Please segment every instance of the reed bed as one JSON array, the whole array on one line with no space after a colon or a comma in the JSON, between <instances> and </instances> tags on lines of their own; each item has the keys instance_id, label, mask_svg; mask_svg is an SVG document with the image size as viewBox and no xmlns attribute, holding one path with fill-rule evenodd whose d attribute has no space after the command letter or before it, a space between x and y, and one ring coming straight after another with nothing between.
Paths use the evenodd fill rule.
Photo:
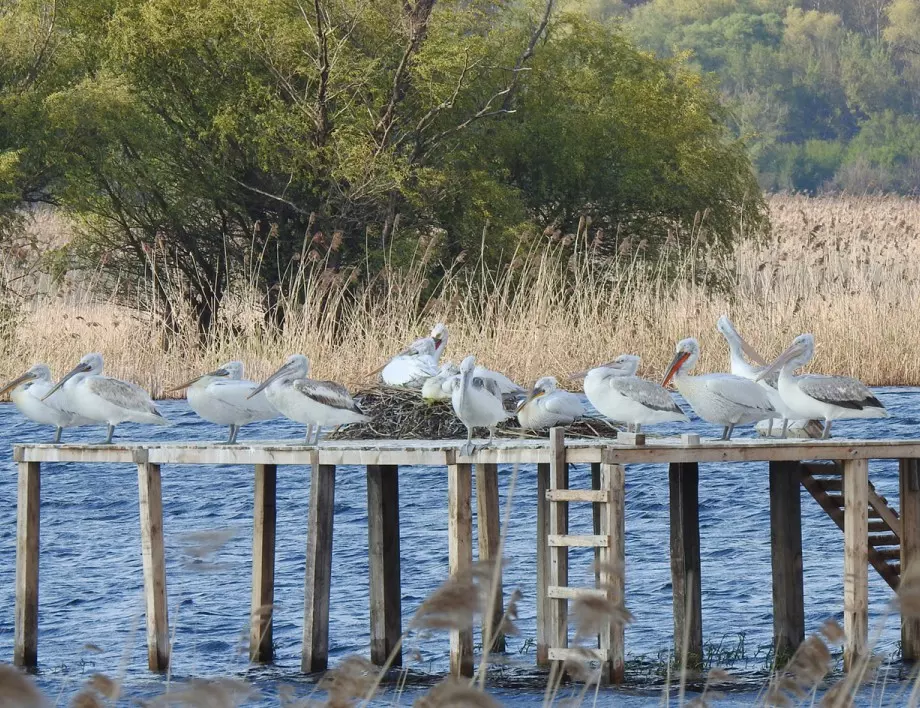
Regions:
<instances>
[{"instance_id":1,"label":"reed bed","mask_svg":"<svg viewBox=\"0 0 920 708\"><path fill-rule=\"evenodd\" d=\"M727 313L747 339L768 358L778 354L799 332L814 332L819 345L813 369L826 373L856 375L872 385L920 385L920 305L920 200L898 197L770 197L772 234L758 239L741 235L732 254L708 249L704 219L660 260L644 258L642 242L618 237L612 245L619 258L595 258L599 237L547 236L548 246L520 252L509 268L494 276L469 260L443 264L446 275L433 289L425 242L414 267L383 272L362 286L355 272L301 271L282 295L287 324L282 330L269 323L263 294L242 277L229 288L210 338L202 343L189 316L179 315L180 334L168 335L157 313L116 301L100 273L80 272L53 279L35 265L35 244L67 242L68 224L47 214L34 224L22 247L7 249L0 262L0 378L6 380L39 360L50 364L56 374L65 371L87 351L103 352L109 373L139 382L157 396L174 383L232 358L245 361L251 378L267 376L290 352L310 355L314 376L335 379L357 389L375 384L368 374L439 320L449 326L447 357L457 361L472 351L482 363L526 384L543 375L555 375L565 384L568 373L626 352L643 355L642 374L659 378L679 339L694 335L702 341L702 370L725 370L728 350L713 326L719 315ZM614 236L605 236L609 254Z\"/></svg>"}]
</instances>

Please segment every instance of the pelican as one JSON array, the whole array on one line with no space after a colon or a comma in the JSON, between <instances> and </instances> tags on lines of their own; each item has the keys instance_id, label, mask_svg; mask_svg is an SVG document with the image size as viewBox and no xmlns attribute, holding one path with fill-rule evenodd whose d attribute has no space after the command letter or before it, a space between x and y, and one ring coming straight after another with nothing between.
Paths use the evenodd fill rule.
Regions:
<instances>
[{"instance_id":1,"label":"pelican","mask_svg":"<svg viewBox=\"0 0 920 708\"><path fill-rule=\"evenodd\" d=\"M448 333L446 325L442 323L437 323L431 331L429 337L434 344L435 350L435 357L436 363L439 362L444 351L448 340Z\"/></svg>"},{"instance_id":2,"label":"pelican","mask_svg":"<svg viewBox=\"0 0 920 708\"><path fill-rule=\"evenodd\" d=\"M187 388L187 400L191 408L203 419L214 424L230 426L228 444L234 444L241 426L255 421L270 420L278 417L278 413L269 402L264 392L252 398L247 397L259 385L252 381L244 380L244 364L239 361L230 361L216 369L168 390L175 391Z\"/></svg>"},{"instance_id":3,"label":"pelican","mask_svg":"<svg viewBox=\"0 0 920 708\"><path fill-rule=\"evenodd\" d=\"M63 428L74 427L93 424L92 420L82 417L63 408L64 398L59 391L43 400L53 386L50 368L44 364L40 363L34 365L22 375L6 384L0 391L0 396L10 391L10 398L20 412L27 418L37 423L55 426L56 431L53 443L60 443Z\"/></svg>"},{"instance_id":4,"label":"pelican","mask_svg":"<svg viewBox=\"0 0 920 708\"><path fill-rule=\"evenodd\" d=\"M814 336L806 333L795 338L790 346L758 376L762 379L779 369L779 392L786 404L807 418L825 420L821 439L828 439L833 420L844 418L879 418L888 417L888 413L883 404L862 382L850 377L809 374L794 376L792 372L808 363L814 355Z\"/></svg>"},{"instance_id":5,"label":"pelican","mask_svg":"<svg viewBox=\"0 0 920 708\"><path fill-rule=\"evenodd\" d=\"M758 382L765 390L773 407L782 419L782 430L781 437L787 437L789 421L803 417L785 403L777 388L778 375L777 371L762 379L757 379L765 369L767 362L740 335L726 315L722 315L717 322L717 329L727 341L730 349L731 374ZM772 434L772 417L769 421L768 436ZM751 359L751 363L745 359L745 355Z\"/></svg>"},{"instance_id":6,"label":"pelican","mask_svg":"<svg viewBox=\"0 0 920 708\"><path fill-rule=\"evenodd\" d=\"M307 425L305 440L309 445L312 429L317 426L312 444L317 445L323 428L329 426L338 427L342 425L369 421L369 417L362 412L345 387L335 382L308 379L310 363L306 356L296 354L290 356L281 367L252 391L246 398L252 399L264 390L270 404L288 419Z\"/></svg>"},{"instance_id":7,"label":"pelican","mask_svg":"<svg viewBox=\"0 0 920 708\"><path fill-rule=\"evenodd\" d=\"M681 341L677 344L676 353L667 371L662 385L666 387L673 380L678 390L688 402L698 417L712 424L723 426L722 440L730 440L735 425L751 423L770 417L776 413L765 390L758 384L748 379L730 374L717 373L692 376L688 374L698 361L700 352L698 341L692 337Z\"/></svg>"},{"instance_id":8,"label":"pelican","mask_svg":"<svg viewBox=\"0 0 920 708\"><path fill-rule=\"evenodd\" d=\"M427 379L422 386L421 392L423 399L429 402L451 400L454 385L453 379L459 376L460 370L458 366L451 362L446 362L440 366L437 374Z\"/></svg>"},{"instance_id":9,"label":"pelican","mask_svg":"<svg viewBox=\"0 0 920 708\"><path fill-rule=\"evenodd\" d=\"M640 360L640 356L624 354L610 362L572 376L578 378L584 377L584 390L588 399L598 412L612 420L633 426L634 432L639 433L642 425L676 421L689 422L689 419L666 389L656 383L636 376Z\"/></svg>"},{"instance_id":10,"label":"pelican","mask_svg":"<svg viewBox=\"0 0 920 708\"><path fill-rule=\"evenodd\" d=\"M460 365L460 377L454 380L454 389L452 395L452 404L455 414L467 428L468 434L466 443L461 449L461 455L470 455L475 450L472 441L473 427L487 427L490 431L490 443L494 441L495 427L509 416L503 408L502 395L497 382L493 378L476 375L475 356L467 356Z\"/></svg>"},{"instance_id":11,"label":"pelican","mask_svg":"<svg viewBox=\"0 0 920 708\"><path fill-rule=\"evenodd\" d=\"M517 418L522 429L539 430L561 425L567 425L584 416L585 412L584 406L578 396L563 389L559 389L557 380L551 376L539 378L528 397L520 403L517 409Z\"/></svg>"},{"instance_id":12,"label":"pelican","mask_svg":"<svg viewBox=\"0 0 920 708\"><path fill-rule=\"evenodd\" d=\"M107 436L102 444L111 444L115 427L126 421L164 426L171 424L159 411L146 391L132 383L103 375L103 356L97 352L83 356L79 363L42 397L43 401L48 400L61 388L64 395L64 406L75 413L94 422L108 424Z\"/></svg>"},{"instance_id":13,"label":"pelican","mask_svg":"<svg viewBox=\"0 0 920 708\"><path fill-rule=\"evenodd\" d=\"M421 388L425 381L438 374L438 362L435 342L431 337L417 339L406 349L390 360L383 368L381 372L381 379L385 385L409 388Z\"/></svg>"}]
</instances>

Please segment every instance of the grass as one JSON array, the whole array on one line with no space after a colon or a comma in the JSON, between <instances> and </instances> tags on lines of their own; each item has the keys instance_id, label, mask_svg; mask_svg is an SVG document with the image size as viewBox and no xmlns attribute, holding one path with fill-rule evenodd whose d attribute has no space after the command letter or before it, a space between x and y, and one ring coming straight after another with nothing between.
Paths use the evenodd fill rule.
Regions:
<instances>
[{"instance_id":1,"label":"grass","mask_svg":"<svg viewBox=\"0 0 920 708\"><path fill-rule=\"evenodd\" d=\"M769 201L774 231L767 240L740 239L732 255L708 250L704 218L670 262L679 263L676 279L662 263L648 263L639 258L642 244L625 239L614 245L622 257L600 263L591 257L598 237L559 240L538 255L518 255L511 267L494 278L472 263L449 263L433 298L426 300L429 250L423 242L414 266L400 272L384 272L365 285L356 285L354 272L299 271L281 297L289 305L284 332L267 323L263 296L243 278L230 287L212 337L202 346L189 317L180 316L181 333L169 343L157 314L118 304L101 289L99 273L71 273L55 281L36 268L36 256L49 244L67 242L69 226L53 215L40 215L20 246L7 249L0 265L0 378L7 380L37 361L47 362L57 375L70 368L86 351L102 351L110 374L134 380L159 397L169 385L230 359L243 359L255 379L270 373L287 354L300 351L311 357L315 375L363 388L372 382L366 375L439 320L449 325L448 356L457 362L470 351L483 363L525 383L550 373L565 381L566 374L626 351L643 355L643 373L654 379L661 375L678 339L695 335L701 340L704 370L726 370L728 350L713 326L719 315L727 312L747 339L766 356L775 356L800 332L814 332L819 345L814 368L820 372L857 375L871 385L920 385L920 357L915 356L920 320L920 206L919 200L895 197L822 197L774 196Z\"/></svg>"}]
</instances>

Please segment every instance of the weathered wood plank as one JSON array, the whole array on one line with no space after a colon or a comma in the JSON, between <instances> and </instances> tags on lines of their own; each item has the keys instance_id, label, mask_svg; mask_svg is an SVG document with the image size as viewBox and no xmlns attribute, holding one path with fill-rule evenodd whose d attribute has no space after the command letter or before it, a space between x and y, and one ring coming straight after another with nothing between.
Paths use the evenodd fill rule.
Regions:
<instances>
[{"instance_id":1,"label":"weathered wood plank","mask_svg":"<svg viewBox=\"0 0 920 708\"><path fill-rule=\"evenodd\" d=\"M501 538L500 507L498 481L498 465L490 463L476 464L478 540L479 559L483 561L493 560L497 563L496 586L493 590L493 595L491 611L492 623L487 634L485 621L482 630L484 647L488 636L492 652L505 652L505 636L500 630L504 613L503 590L500 549Z\"/></svg>"},{"instance_id":2,"label":"weathered wood plank","mask_svg":"<svg viewBox=\"0 0 920 708\"><path fill-rule=\"evenodd\" d=\"M367 466L370 625L371 641L370 654L372 663L383 666L397 646L401 636L401 581L398 466ZM395 656L392 665L402 666L402 655L400 650Z\"/></svg>"},{"instance_id":3,"label":"weathered wood plank","mask_svg":"<svg viewBox=\"0 0 920 708\"><path fill-rule=\"evenodd\" d=\"M596 588L588 588L565 586L550 586L547 590L547 596L552 599L562 599L571 600L588 597L607 598L607 590Z\"/></svg>"},{"instance_id":4,"label":"weathered wood plank","mask_svg":"<svg viewBox=\"0 0 920 708\"><path fill-rule=\"evenodd\" d=\"M251 662L266 663L273 661L273 625L277 487L277 468L273 465L256 465L254 472L254 509L251 606L249 650Z\"/></svg>"},{"instance_id":5,"label":"weathered wood plank","mask_svg":"<svg viewBox=\"0 0 920 708\"><path fill-rule=\"evenodd\" d=\"M550 601L548 597L549 577L549 549L548 545L549 527L549 503L546 496L549 491L550 465L542 463L537 465L537 513L536 546L536 574L537 578L536 597L536 606L537 666L546 666L549 662L548 654L549 638L547 633Z\"/></svg>"},{"instance_id":6,"label":"weathered wood plank","mask_svg":"<svg viewBox=\"0 0 920 708\"><path fill-rule=\"evenodd\" d=\"M685 655L687 666L695 668L702 665L703 647L701 611L700 541L698 492L699 484L699 472L697 463L680 464L674 463L669 466L670 510L670 541L675 653L680 660Z\"/></svg>"},{"instance_id":7,"label":"weathered wood plank","mask_svg":"<svg viewBox=\"0 0 920 708\"><path fill-rule=\"evenodd\" d=\"M17 512L17 530L15 595L14 663L17 667L35 668L37 664L39 577L40 487L40 464L36 462L18 462Z\"/></svg>"},{"instance_id":8,"label":"weathered wood plank","mask_svg":"<svg viewBox=\"0 0 920 708\"><path fill-rule=\"evenodd\" d=\"M609 543L609 537L605 535L580 535L558 534L550 534L548 538L548 544L551 549L559 548L580 547L608 548Z\"/></svg>"},{"instance_id":9,"label":"weathered wood plank","mask_svg":"<svg viewBox=\"0 0 920 708\"><path fill-rule=\"evenodd\" d=\"M147 637L149 669L156 671L164 671L168 668L170 657L167 600L167 593L163 528L162 495L160 465L140 462L138 468L139 502Z\"/></svg>"},{"instance_id":10,"label":"weathered wood plank","mask_svg":"<svg viewBox=\"0 0 920 708\"><path fill-rule=\"evenodd\" d=\"M336 470L335 466L319 464L319 456L314 454L311 469L311 483L307 538L305 577L305 601L302 658L301 666L304 673L324 671L328 665L329 629L329 604L331 581L335 482Z\"/></svg>"},{"instance_id":11,"label":"weathered wood plank","mask_svg":"<svg viewBox=\"0 0 920 708\"><path fill-rule=\"evenodd\" d=\"M850 671L867 651L868 628L868 461L860 459L844 462L844 613L844 629L846 637L844 651L844 669Z\"/></svg>"},{"instance_id":12,"label":"weathered wood plank","mask_svg":"<svg viewBox=\"0 0 920 708\"><path fill-rule=\"evenodd\" d=\"M607 503L609 500L609 495L607 491L601 489L601 463L591 463L591 492L598 494L603 497L595 501L599 502L592 505L592 533L595 535L601 535L601 508L600 503ZM594 552L595 574L595 585L600 586L600 573L599 569L602 559L602 549L596 548ZM569 490L572 491L582 491L580 490Z\"/></svg>"},{"instance_id":13,"label":"weathered wood plank","mask_svg":"<svg viewBox=\"0 0 920 708\"><path fill-rule=\"evenodd\" d=\"M471 465L463 463L448 464L448 523L449 545L449 571L452 576L470 568L472 564L472 510L471 506L472 488L472 470ZM466 628L450 630L450 670L453 675L473 676L473 646L472 625Z\"/></svg>"},{"instance_id":14,"label":"weathered wood plank","mask_svg":"<svg viewBox=\"0 0 920 708\"><path fill-rule=\"evenodd\" d=\"M900 563L901 577L912 568L916 572L916 565L920 563L920 459L902 459L899 464L900 512L900 548L901 554ZM905 661L917 661L920 657L920 618L913 616L907 617L901 616L901 636L902 656Z\"/></svg>"},{"instance_id":15,"label":"weathered wood plank","mask_svg":"<svg viewBox=\"0 0 920 708\"><path fill-rule=\"evenodd\" d=\"M775 655L779 666L783 666L804 639L805 630L801 518L801 473L799 464L792 462L770 462L769 469L770 509L771 531L771 558L773 582L774 638Z\"/></svg>"},{"instance_id":16,"label":"weathered wood plank","mask_svg":"<svg viewBox=\"0 0 920 708\"><path fill-rule=\"evenodd\" d=\"M626 568L625 539L625 468L620 465L603 464L601 468L600 488L608 492L610 499L609 503L600 505L600 531L608 536L610 540L609 546L602 551L602 563L601 582L610 594L610 598L617 606L625 606L625 572ZM607 682L621 684L625 677L625 624L615 619L601 631L599 647L606 655L606 663L602 671L602 676Z\"/></svg>"},{"instance_id":17,"label":"weathered wood plank","mask_svg":"<svg viewBox=\"0 0 920 708\"><path fill-rule=\"evenodd\" d=\"M570 660L575 662L592 661L604 662L607 658L605 650L580 647L574 647L572 648L550 648L548 657L550 661L560 661L564 662Z\"/></svg>"},{"instance_id":18,"label":"weathered wood plank","mask_svg":"<svg viewBox=\"0 0 920 708\"><path fill-rule=\"evenodd\" d=\"M571 490L548 490L546 494L546 500L553 502L577 502L606 503L610 497L606 491L590 490L573 489Z\"/></svg>"},{"instance_id":19,"label":"weathered wood plank","mask_svg":"<svg viewBox=\"0 0 920 708\"><path fill-rule=\"evenodd\" d=\"M549 535L547 539L549 550L549 585L568 586L568 548L558 542L568 535L568 504L564 502L549 503ZM550 489L567 489L569 477L563 428L553 428L550 432L551 461L550 466ZM564 648L568 646L568 614L567 601L563 599L549 600L548 622L549 626L545 634L551 648Z\"/></svg>"},{"instance_id":20,"label":"weathered wood plank","mask_svg":"<svg viewBox=\"0 0 920 708\"><path fill-rule=\"evenodd\" d=\"M870 483L867 493L868 502L870 506L870 509L874 509L882 519L887 523L889 527L897 536L901 536L901 523L899 518L875 490Z\"/></svg>"}]
</instances>

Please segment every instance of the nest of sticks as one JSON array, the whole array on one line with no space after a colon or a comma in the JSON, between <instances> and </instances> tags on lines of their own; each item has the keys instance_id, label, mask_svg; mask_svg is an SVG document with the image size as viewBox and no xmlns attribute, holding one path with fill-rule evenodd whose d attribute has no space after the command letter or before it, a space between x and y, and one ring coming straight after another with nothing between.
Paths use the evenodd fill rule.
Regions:
<instances>
[{"instance_id":1,"label":"nest of sticks","mask_svg":"<svg viewBox=\"0 0 920 708\"><path fill-rule=\"evenodd\" d=\"M466 427L455 415L450 401L429 402L424 400L418 390L389 387L375 387L357 392L354 397L362 411L371 418L370 422L349 425L327 436L332 440L404 439L421 440L466 439ZM567 435L574 437L592 437L603 438L616 437L617 431L624 429L601 419L582 419L566 427ZM527 438L536 439L548 437L548 431L525 430L517 426L516 418L511 418L497 427L497 436L507 438ZM505 408L512 414L515 409L515 401L506 397Z\"/></svg>"}]
</instances>

